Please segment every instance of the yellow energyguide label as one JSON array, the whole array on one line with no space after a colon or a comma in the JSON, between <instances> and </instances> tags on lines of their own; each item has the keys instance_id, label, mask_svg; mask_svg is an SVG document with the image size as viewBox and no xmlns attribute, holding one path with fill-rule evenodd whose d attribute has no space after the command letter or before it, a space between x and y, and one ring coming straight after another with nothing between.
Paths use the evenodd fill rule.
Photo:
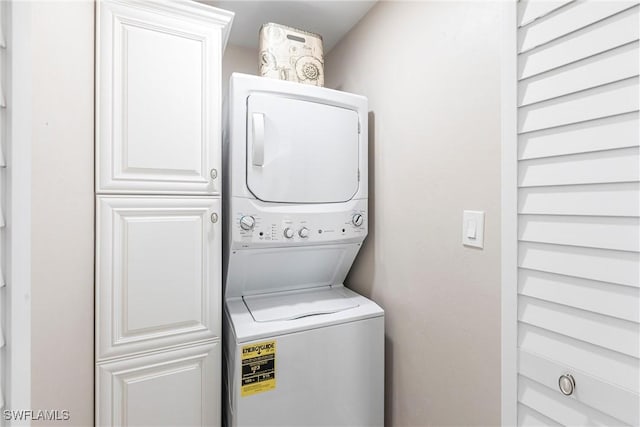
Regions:
<instances>
[{"instance_id":1,"label":"yellow energyguide label","mask_svg":"<svg viewBox=\"0 0 640 427\"><path fill-rule=\"evenodd\" d=\"M241 396L243 397L275 389L276 385L275 373L276 341L267 341L247 345L242 347L241 362Z\"/></svg>"}]
</instances>

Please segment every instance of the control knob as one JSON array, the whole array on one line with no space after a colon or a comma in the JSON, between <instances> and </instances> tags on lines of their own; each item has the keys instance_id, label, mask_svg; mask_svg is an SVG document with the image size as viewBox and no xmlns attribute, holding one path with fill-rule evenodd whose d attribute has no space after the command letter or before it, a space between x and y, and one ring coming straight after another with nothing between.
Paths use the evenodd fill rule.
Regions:
<instances>
[{"instance_id":1,"label":"control knob","mask_svg":"<svg viewBox=\"0 0 640 427\"><path fill-rule=\"evenodd\" d=\"M288 228L285 228L283 233L286 238L289 239L293 237L294 236L294 232L291 228L287 227Z\"/></svg>"},{"instance_id":2,"label":"control knob","mask_svg":"<svg viewBox=\"0 0 640 427\"><path fill-rule=\"evenodd\" d=\"M309 232L308 228L304 227L300 229L298 233L301 238L306 238L309 236Z\"/></svg>"},{"instance_id":3,"label":"control knob","mask_svg":"<svg viewBox=\"0 0 640 427\"><path fill-rule=\"evenodd\" d=\"M243 230L247 231L253 229L255 225L255 218L251 216L242 216L240 219L240 226Z\"/></svg>"},{"instance_id":4,"label":"control knob","mask_svg":"<svg viewBox=\"0 0 640 427\"><path fill-rule=\"evenodd\" d=\"M363 215L359 214L354 214L352 218L352 222L354 226L359 227L363 224L364 219Z\"/></svg>"}]
</instances>

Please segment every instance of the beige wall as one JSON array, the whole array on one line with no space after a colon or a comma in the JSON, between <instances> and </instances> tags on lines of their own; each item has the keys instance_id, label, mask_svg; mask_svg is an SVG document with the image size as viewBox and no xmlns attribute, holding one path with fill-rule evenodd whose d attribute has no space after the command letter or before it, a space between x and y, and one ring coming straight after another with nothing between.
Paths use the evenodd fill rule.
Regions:
<instances>
[{"instance_id":1,"label":"beige wall","mask_svg":"<svg viewBox=\"0 0 640 427\"><path fill-rule=\"evenodd\" d=\"M239 72L247 74L257 74L258 68L258 50L230 44L226 47L222 63L222 80L223 96L226 96L230 77L233 72Z\"/></svg>"},{"instance_id":2,"label":"beige wall","mask_svg":"<svg viewBox=\"0 0 640 427\"><path fill-rule=\"evenodd\" d=\"M94 275L93 122L94 98L94 6L92 2L33 2L32 7L33 90L32 191L32 317L31 408L36 409L66 409L70 411L70 423L56 422L56 425L93 425L94 319Z\"/></svg>"},{"instance_id":3,"label":"beige wall","mask_svg":"<svg viewBox=\"0 0 640 427\"><path fill-rule=\"evenodd\" d=\"M498 425L500 421L500 138L499 4L488 2L386 2L380 3L329 53L326 62L327 86L366 95L370 103L370 234L346 283L351 287L376 301L386 310L386 421L389 426L458 425ZM461 246L462 209L486 210L485 249L481 250Z\"/></svg>"}]
</instances>

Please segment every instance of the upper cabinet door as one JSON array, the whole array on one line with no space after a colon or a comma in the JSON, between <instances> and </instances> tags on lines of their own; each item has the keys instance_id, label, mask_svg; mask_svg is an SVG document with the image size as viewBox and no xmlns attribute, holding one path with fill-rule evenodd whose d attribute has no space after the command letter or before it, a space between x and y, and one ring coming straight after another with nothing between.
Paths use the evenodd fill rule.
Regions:
<instances>
[{"instance_id":1,"label":"upper cabinet door","mask_svg":"<svg viewBox=\"0 0 640 427\"><path fill-rule=\"evenodd\" d=\"M96 192L101 193L220 194L221 85L221 59L226 25L232 16L201 8L194 2L169 2L157 4L133 1L124 3L110 0L100 2L97 35L97 167Z\"/></svg>"},{"instance_id":2,"label":"upper cabinet door","mask_svg":"<svg viewBox=\"0 0 640 427\"><path fill-rule=\"evenodd\" d=\"M250 190L258 199L271 202L300 203L327 203L348 201L357 193L359 185L359 128L358 115L355 111L321 103L268 94L252 94L248 99L247 166L247 183Z\"/></svg>"}]
</instances>

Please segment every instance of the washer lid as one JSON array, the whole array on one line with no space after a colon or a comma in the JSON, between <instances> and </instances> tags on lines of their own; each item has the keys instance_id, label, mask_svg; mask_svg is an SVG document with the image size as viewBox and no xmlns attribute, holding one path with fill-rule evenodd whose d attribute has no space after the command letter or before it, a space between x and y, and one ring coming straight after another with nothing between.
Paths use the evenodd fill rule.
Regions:
<instances>
[{"instance_id":1,"label":"washer lid","mask_svg":"<svg viewBox=\"0 0 640 427\"><path fill-rule=\"evenodd\" d=\"M353 298L346 294L343 287L329 287L319 289L291 292L284 292L262 295L246 296L242 298L253 318L257 322L268 322L299 319L303 317L335 313L358 307L359 305Z\"/></svg>"},{"instance_id":2,"label":"washer lid","mask_svg":"<svg viewBox=\"0 0 640 427\"><path fill-rule=\"evenodd\" d=\"M327 314L307 316L288 320L256 321L243 298L239 297L226 298L224 311L225 321L230 328L229 335L236 344L254 341L261 339L270 339L292 333L302 332L323 327L339 327L343 324L356 321L369 321L375 319L384 322L384 311L374 302L340 285L334 285L330 287L323 287L324 290L337 292L338 290L355 304L353 308ZM300 294L321 291L317 288L313 290L302 290L287 292L287 294ZM286 295L285 293L279 293L280 297Z\"/></svg>"},{"instance_id":3,"label":"washer lid","mask_svg":"<svg viewBox=\"0 0 640 427\"><path fill-rule=\"evenodd\" d=\"M359 187L359 152L360 148L359 121L357 111L331 105L272 94L254 93L248 97L247 122L247 186L256 198L268 202L301 203L328 203L349 201L357 192Z\"/></svg>"}]
</instances>

